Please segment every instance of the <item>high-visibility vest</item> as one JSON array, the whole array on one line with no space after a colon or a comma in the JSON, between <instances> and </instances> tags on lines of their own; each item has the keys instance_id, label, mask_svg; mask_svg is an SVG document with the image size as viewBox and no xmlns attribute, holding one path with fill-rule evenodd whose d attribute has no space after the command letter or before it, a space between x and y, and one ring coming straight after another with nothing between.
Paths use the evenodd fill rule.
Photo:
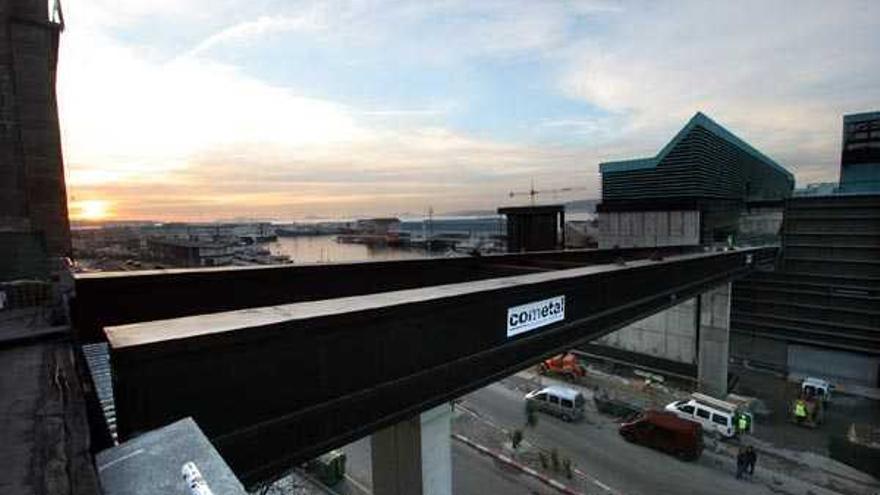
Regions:
<instances>
[{"instance_id":1,"label":"high-visibility vest","mask_svg":"<svg viewBox=\"0 0 880 495\"><path fill-rule=\"evenodd\" d=\"M807 415L806 406L804 402L799 400L796 404L795 407L795 415L799 417L806 417Z\"/></svg>"},{"instance_id":2,"label":"high-visibility vest","mask_svg":"<svg viewBox=\"0 0 880 495\"><path fill-rule=\"evenodd\" d=\"M746 417L744 416L740 416L739 419L739 427L740 431L746 431L748 427L748 421Z\"/></svg>"}]
</instances>

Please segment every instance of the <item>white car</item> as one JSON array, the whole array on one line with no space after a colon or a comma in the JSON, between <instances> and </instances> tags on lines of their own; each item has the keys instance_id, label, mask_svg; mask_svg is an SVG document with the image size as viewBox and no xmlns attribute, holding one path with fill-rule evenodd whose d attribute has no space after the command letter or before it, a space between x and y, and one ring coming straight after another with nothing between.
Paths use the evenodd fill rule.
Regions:
<instances>
[{"instance_id":1,"label":"white car","mask_svg":"<svg viewBox=\"0 0 880 495\"><path fill-rule=\"evenodd\" d=\"M583 417L584 413L585 400L582 394L576 390L567 387L559 386L551 386L530 392L525 397L526 402L532 405L535 409L559 416L566 421L571 421L579 419Z\"/></svg>"}]
</instances>

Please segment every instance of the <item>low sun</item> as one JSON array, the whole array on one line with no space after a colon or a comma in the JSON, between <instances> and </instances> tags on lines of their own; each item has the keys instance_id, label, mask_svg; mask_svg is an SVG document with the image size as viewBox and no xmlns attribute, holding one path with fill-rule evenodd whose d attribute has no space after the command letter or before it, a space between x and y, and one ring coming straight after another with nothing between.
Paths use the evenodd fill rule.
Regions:
<instances>
[{"instance_id":1,"label":"low sun","mask_svg":"<svg viewBox=\"0 0 880 495\"><path fill-rule=\"evenodd\" d=\"M80 201L75 201L71 203L72 211L72 217L81 220L102 220L108 218L110 214L109 209L109 202L105 200L84 200Z\"/></svg>"}]
</instances>

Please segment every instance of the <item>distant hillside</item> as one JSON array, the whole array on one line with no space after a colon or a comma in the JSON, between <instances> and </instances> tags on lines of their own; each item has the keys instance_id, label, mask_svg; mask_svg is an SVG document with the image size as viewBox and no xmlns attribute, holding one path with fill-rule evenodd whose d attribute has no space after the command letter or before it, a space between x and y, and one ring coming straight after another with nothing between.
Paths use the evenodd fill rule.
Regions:
<instances>
[{"instance_id":1,"label":"distant hillside","mask_svg":"<svg viewBox=\"0 0 880 495\"><path fill-rule=\"evenodd\" d=\"M566 202L564 204L567 212L581 212L594 213L596 209L596 205L602 201L599 199L585 199L583 200L577 200ZM441 215L454 216L492 216L497 214L497 210L458 210L456 211L445 212ZM528 206L524 204L519 206Z\"/></svg>"},{"instance_id":2,"label":"distant hillside","mask_svg":"<svg viewBox=\"0 0 880 495\"><path fill-rule=\"evenodd\" d=\"M497 215L497 210L455 210L457 211L445 212L440 215L449 216L463 216L474 217L493 216Z\"/></svg>"}]
</instances>

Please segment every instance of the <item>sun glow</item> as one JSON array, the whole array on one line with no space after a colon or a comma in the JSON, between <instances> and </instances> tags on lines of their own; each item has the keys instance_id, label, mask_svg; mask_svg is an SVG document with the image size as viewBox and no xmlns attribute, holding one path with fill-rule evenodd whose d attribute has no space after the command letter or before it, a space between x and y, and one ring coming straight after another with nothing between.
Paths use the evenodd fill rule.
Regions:
<instances>
[{"instance_id":1,"label":"sun glow","mask_svg":"<svg viewBox=\"0 0 880 495\"><path fill-rule=\"evenodd\" d=\"M75 201L71 203L71 218L79 220L102 220L107 219L110 215L110 203L105 200L84 200L80 201Z\"/></svg>"}]
</instances>

